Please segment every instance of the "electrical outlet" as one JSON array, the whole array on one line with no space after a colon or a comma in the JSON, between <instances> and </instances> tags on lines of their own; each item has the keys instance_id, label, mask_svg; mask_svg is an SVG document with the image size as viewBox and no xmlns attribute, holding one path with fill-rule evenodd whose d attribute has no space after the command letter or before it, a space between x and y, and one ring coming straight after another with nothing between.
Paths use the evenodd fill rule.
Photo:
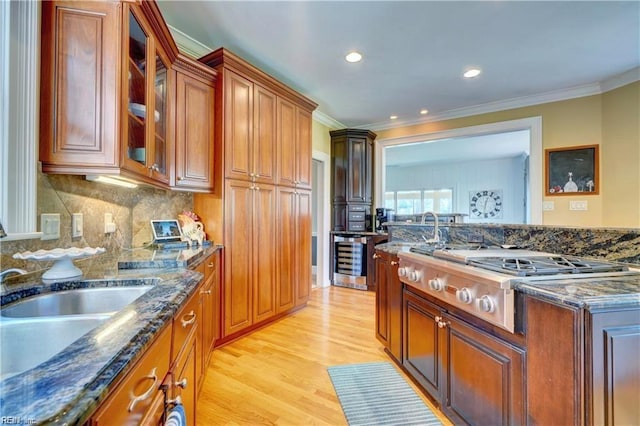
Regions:
<instances>
[{"instance_id":1,"label":"electrical outlet","mask_svg":"<svg viewBox=\"0 0 640 426\"><path fill-rule=\"evenodd\" d=\"M41 214L41 231L42 233L41 240L51 240L60 238L60 214Z\"/></svg>"},{"instance_id":2,"label":"electrical outlet","mask_svg":"<svg viewBox=\"0 0 640 426\"><path fill-rule=\"evenodd\" d=\"M73 213L72 216L72 238L82 237L83 235L83 214L81 213Z\"/></svg>"},{"instance_id":3,"label":"electrical outlet","mask_svg":"<svg viewBox=\"0 0 640 426\"><path fill-rule=\"evenodd\" d=\"M543 204L543 211L553 211L555 208L555 202L553 201L544 201Z\"/></svg>"},{"instance_id":4,"label":"electrical outlet","mask_svg":"<svg viewBox=\"0 0 640 426\"><path fill-rule=\"evenodd\" d=\"M584 211L588 210L588 202L586 201L570 201L569 204L569 210L576 211Z\"/></svg>"},{"instance_id":5,"label":"electrical outlet","mask_svg":"<svg viewBox=\"0 0 640 426\"><path fill-rule=\"evenodd\" d=\"M104 218L104 233L107 234L112 233L116 231L116 225L113 221L113 215L110 213L105 213Z\"/></svg>"}]
</instances>

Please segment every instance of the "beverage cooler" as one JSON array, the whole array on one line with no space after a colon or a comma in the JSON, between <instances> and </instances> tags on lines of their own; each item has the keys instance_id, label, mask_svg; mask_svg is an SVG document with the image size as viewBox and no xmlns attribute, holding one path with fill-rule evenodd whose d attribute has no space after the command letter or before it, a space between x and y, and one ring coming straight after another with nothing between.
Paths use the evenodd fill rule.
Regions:
<instances>
[{"instance_id":1,"label":"beverage cooler","mask_svg":"<svg viewBox=\"0 0 640 426\"><path fill-rule=\"evenodd\" d=\"M367 290L367 238L354 236L334 236L333 241L333 263L334 267L333 272L333 284L339 286Z\"/></svg>"}]
</instances>

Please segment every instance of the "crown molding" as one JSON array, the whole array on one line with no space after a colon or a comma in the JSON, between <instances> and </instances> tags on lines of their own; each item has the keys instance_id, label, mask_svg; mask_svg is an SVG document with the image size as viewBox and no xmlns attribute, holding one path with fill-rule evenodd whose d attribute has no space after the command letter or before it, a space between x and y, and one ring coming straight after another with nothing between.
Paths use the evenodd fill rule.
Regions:
<instances>
[{"instance_id":1,"label":"crown molding","mask_svg":"<svg viewBox=\"0 0 640 426\"><path fill-rule=\"evenodd\" d=\"M640 80L640 66L639 66L618 75L602 81L600 85L603 93L613 90Z\"/></svg>"},{"instance_id":2,"label":"crown molding","mask_svg":"<svg viewBox=\"0 0 640 426\"><path fill-rule=\"evenodd\" d=\"M322 112L318 110L314 110L312 116L313 119L323 125L333 130L345 128L348 127L338 121Z\"/></svg>"},{"instance_id":3,"label":"crown molding","mask_svg":"<svg viewBox=\"0 0 640 426\"><path fill-rule=\"evenodd\" d=\"M376 131L409 126L432 122L441 121L483 114L530 106L582 97L589 96L601 93L600 84L596 83L536 95L509 99L501 101L491 102L474 106L455 109L432 115L419 119L411 120L396 120L391 125L388 121L375 123L363 126L357 126L357 128L366 128Z\"/></svg>"},{"instance_id":4,"label":"crown molding","mask_svg":"<svg viewBox=\"0 0 640 426\"><path fill-rule=\"evenodd\" d=\"M185 54L195 59L197 59L211 52L213 49L198 41L179 30L169 25L168 26L176 44L177 44L179 50Z\"/></svg>"}]
</instances>

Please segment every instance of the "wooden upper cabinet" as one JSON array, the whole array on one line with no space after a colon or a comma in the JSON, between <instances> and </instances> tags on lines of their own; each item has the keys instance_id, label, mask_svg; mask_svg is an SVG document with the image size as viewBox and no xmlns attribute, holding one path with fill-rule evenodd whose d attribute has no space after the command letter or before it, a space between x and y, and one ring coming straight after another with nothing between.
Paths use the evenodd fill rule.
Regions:
<instances>
[{"instance_id":1,"label":"wooden upper cabinet","mask_svg":"<svg viewBox=\"0 0 640 426\"><path fill-rule=\"evenodd\" d=\"M311 161L312 155L311 126L311 113L284 99L278 98L278 147L277 151L278 161L278 184L307 189L311 189Z\"/></svg>"},{"instance_id":2,"label":"wooden upper cabinet","mask_svg":"<svg viewBox=\"0 0 640 426\"><path fill-rule=\"evenodd\" d=\"M249 175L257 182L275 184L276 174L276 139L277 135L276 130L276 96L273 92L258 85L254 85L254 125L252 157L252 170Z\"/></svg>"},{"instance_id":3,"label":"wooden upper cabinet","mask_svg":"<svg viewBox=\"0 0 640 426\"><path fill-rule=\"evenodd\" d=\"M44 172L79 173L118 168L117 146L113 142L118 140L118 108L119 98L115 95L120 84L119 43L115 42L120 36L120 19L121 7L120 3L83 1L42 1L41 97L40 142L40 158Z\"/></svg>"},{"instance_id":4,"label":"wooden upper cabinet","mask_svg":"<svg viewBox=\"0 0 640 426\"><path fill-rule=\"evenodd\" d=\"M229 178L309 189L311 185L311 114L317 105L311 101L224 48L220 48L199 60L218 71L218 86L223 89L217 95L222 105L224 129L222 133L225 154L224 177Z\"/></svg>"},{"instance_id":5,"label":"wooden upper cabinet","mask_svg":"<svg viewBox=\"0 0 640 426\"><path fill-rule=\"evenodd\" d=\"M141 10L131 5L124 5L125 10L123 22L123 55L122 62L126 71L122 74L124 92L122 110L121 165L126 170L144 180L148 179L168 186L172 170L174 149L172 129L174 121L170 113L171 96L174 90L173 74L169 72L170 61L160 45L153 37L153 30Z\"/></svg>"},{"instance_id":6,"label":"wooden upper cabinet","mask_svg":"<svg viewBox=\"0 0 640 426\"><path fill-rule=\"evenodd\" d=\"M217 156L214 135L215 120L214 116L215 90L212 82L208 82L188 75L182 72L176 72L176 132L175 136L176 150L175 173L175 188L197 191L213 192L215 188L215 175L216 171L215 162Z\"/></svg>"},{"instance_id":7,"label":"wooden upper cabinet","mask_svg":"<svg viewBox=\"0 0 640 426\"><path fill-rule=\"evenodd\" d=\"M231 71L225 71L223 75L224 83L224 116L225 178L248 179L251 172L252 174L251 156L253 133L253 83L247 79Z\"/></svg>"},{"instance_id":8,"label":"wooden upper cabinet","mask_svg":"<svg viewBox=\"0 0 640 426\"><path fill-rule=\"evenodd\" d=\"M202 152L208 144L214 145L214 92L212 87L202 88L197 96L185 78L180 81L181 87L177 88L175 65L188 77L204 76L205 84L213 86L217 72L196 61L181 55L155 2L79 1L42 1L40 156L43 173L55 173L95 175L99 174L122 175L157 187L212 191L215 154L203 158ZM193 145L198 145L198 158L182 155L179 175L183 180L176 185L176 148L180 154L196 152ZM182 96L180 109L176 104L176 95ZM176 135L176 124L181 126L182 134ZM176 138L181 144L180 148L175 146Z\"/></svg>"}]
</instances>

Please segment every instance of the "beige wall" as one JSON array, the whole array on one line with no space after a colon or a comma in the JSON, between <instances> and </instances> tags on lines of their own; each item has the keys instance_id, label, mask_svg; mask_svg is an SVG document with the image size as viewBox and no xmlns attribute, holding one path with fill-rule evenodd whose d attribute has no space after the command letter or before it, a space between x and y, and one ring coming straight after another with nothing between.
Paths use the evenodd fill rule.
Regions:
<instances>
[{"instance_id":1,"label":"beige wall","mask_svg":"<svg viewBox=\"0 0 640 426\"><path fill-rule=\"evenodd\" d=\"M461 118L378 131L378 139L394 138L536 116L542 116L543 140L543 149L595 144L600 144L600 177L601 183L599 195L554 196L543 198L555 202L555 210L544 212L543 223L547 225L630 227L640 227L640 163L640 142L638 126L638 118L640 111L640 82L636 82L604 94ZM573 200L588 201L588 211L569 211L569 203ZM544 169L541 174L544 180Z\"/></svg>"},{"instance_id":2,"label":"beige wall","mask_svg":"<svg viewBox=\"0 0 640 426\"><path fill-rule=\"evenodd\" d=\"M313 119L312 130L312 148L313 150L322 152L331 155L331 141L329 131L333 129Z\"/></svg>"}]
</instances>

